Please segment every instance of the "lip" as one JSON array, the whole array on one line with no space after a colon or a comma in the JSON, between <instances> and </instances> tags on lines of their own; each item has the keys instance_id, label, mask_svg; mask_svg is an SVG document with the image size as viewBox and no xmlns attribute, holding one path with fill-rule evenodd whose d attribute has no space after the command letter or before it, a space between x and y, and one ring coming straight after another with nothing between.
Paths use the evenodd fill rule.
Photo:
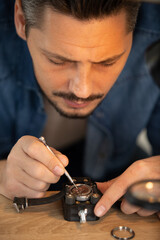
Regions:
<instances>
[{"instance_id":1,"label":"lip","mask_svg":"<svg viewBox=\"0 0 160 240\"><path fill-rule=\"evenodd\" d=\"M91 102L76 102L65 99L64 100L66 104L67 105L72 108L74 108L78 109L87 107L90 103Z\"/></svg>"}]
</instances>

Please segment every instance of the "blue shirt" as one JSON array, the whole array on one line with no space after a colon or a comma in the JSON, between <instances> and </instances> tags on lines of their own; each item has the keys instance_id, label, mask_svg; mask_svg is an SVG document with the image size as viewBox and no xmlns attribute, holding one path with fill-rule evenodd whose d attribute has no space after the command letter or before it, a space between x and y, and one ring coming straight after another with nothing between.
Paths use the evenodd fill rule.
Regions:
<instances>
[{"instance_id":1,"label":"blue shirt","mask_svg":"<svg viewBox=\"0 0 160 240\"><path fill-rule=\"evenodd\" d=\"M160 155L160 90L153 80L147 68L145 60L145 51L150 45L160 39L160 5L145 3L141 7L135 31L132 49L126 64L122 72L114 85L103 101L97 108L89 118L86 139L84 162L85 175L97 179L104 178L113 173L121 171L125 169L132 163L131 159L135 146L136 139L138 135L143 128L147 129L149 139L153 149L153 155ZM13 20L13 14L14 0L2 0L0 6L0 159L5 158L18 139L22 136L27 135L40 136L45 124L46 118L41 92L34 76L32 61L25 41L19 38L16 33Z\"/></svg>"}]
</instances>

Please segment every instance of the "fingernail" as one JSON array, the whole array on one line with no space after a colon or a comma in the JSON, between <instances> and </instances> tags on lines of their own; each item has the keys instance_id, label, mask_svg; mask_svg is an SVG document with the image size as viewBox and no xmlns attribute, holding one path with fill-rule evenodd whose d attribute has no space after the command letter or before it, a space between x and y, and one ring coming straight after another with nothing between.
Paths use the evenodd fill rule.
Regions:
<instances>
[{"instance_id":1,"label":"fingernail","mask_svg":"<svg viewBox=\"0 0 160 240\"><path fill-rule=\"evenodd\" d=\"M64 171L61 167L57 166L53 169L53 173L59 176L60 176L64 174Z\"/></svg>"},{"instance_id":2,"label":"fingernail","mask_svg":"<svg viewBox=\"0 0 160 240\"><path fill-rule=\"evenodd\" d=\"M105 213L106 208L102 205L97 209L96 210L95 212L96 216L100 217L104 215Z\"/></svg>"}]
</instances>

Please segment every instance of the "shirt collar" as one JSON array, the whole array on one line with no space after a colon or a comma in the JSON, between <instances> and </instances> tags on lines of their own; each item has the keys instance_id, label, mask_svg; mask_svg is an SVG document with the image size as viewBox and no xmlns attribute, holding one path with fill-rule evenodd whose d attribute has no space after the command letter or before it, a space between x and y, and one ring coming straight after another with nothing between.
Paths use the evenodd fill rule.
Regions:
<instances>
[{"instance_id":1,"label":"shirt collar","mask_svg":"<svg viewBox=\"0 0 160 240\"><path fill-rule=\"evenodd\" d=\"M33 66L33 64L31 56L28 49L27 43L24 41L23 40L20 44L20 51L18 63L18 69L17 74L18 72L17 82L18 84L23 85L23 87L28 89L36 91L40 91L40 88L35 77Z\"/></svg>"},{"instance_id":2,"label":"shirt collar","mask_svg":"<svg viewBox=\"0 0 160 240\"><path fill-rule=\"evenodd\" d=\"M44 110L44 106L41 90L35 76L34 71L32 59L28 49L27 43L24 41L20 39L20 51L19 58L17 62L18 66L17 77L17 84L22 87L29 91L33 91L38 97L39 101L39 110Z\"/></svg>"}]
</instances>

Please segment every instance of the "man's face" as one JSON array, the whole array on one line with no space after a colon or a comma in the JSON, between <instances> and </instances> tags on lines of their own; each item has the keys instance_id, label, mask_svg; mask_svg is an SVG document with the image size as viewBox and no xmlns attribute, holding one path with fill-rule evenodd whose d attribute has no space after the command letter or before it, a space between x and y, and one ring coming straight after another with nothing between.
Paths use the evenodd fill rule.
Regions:
<instances>
[{"instance_id":1,"label":"man's face","mask_svg":"<svg viewBox=\"0 0 160 240\"><path fill-rule=\"evenodd\" d=\"M132 42L132 33L127 33L127 22L125 12L121 12L117 15L104 18L100 20L81 21L68 16L57 13L50 9L46 9L42 26L40 29L35 28L31 28L27 41L28 47L33 61L35 74L37 80L44 94L60 113L68 117L83 117L87 116L93 111L106 95L116 81L125 64L131 48Z\"/></svg>"}]
</instances>

